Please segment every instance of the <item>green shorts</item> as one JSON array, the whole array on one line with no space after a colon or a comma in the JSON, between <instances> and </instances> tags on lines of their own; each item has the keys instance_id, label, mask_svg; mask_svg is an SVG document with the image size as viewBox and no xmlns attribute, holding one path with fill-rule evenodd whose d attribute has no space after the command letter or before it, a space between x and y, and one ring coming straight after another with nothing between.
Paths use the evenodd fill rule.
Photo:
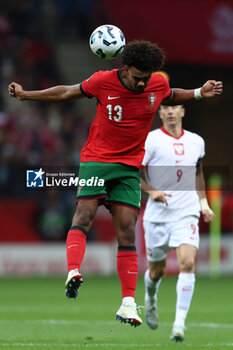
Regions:
<instances>
[{"instance_id":1,"label":"green shorts","mask_svg":"<svg viewBox=\"0 0 233 350\"><path fill-rule=\"evenodd\" d=\"M81 199L102 199L104 205L108 206L115 205L120 205L129 207L138 211L140 211L141 201L141 194L139 170L135 167L119 163L84 162L86 163L80 163L78 188L77 193L77 201Z\"/></svg>"}]
</instances>

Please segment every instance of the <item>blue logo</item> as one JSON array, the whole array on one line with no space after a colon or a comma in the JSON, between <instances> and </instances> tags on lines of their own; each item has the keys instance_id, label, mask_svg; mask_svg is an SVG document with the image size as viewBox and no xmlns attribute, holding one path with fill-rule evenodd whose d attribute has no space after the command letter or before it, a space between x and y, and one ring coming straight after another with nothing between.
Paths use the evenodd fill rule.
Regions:
<instances>
[{"instance_id":1,"label":"blue logo","mask_svg":"<svg viewBox=\"0 0 233 350\"><path fill-rule=\"evenodd\" d=\"M33 188L37 188L44 187L44 176L45 172L41 170L43 169L41 167L40 170L27 170L26 173L26 187Z\"/></svg>"}]
</instances>

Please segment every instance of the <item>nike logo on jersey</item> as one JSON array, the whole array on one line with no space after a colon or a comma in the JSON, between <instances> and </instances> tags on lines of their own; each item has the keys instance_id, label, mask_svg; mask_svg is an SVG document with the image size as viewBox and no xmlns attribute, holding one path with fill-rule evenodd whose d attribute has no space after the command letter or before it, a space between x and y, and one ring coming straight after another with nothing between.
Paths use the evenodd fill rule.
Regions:
<instances>
[{"instance_id":1,"label":"nike logo on jersey","mask_svg":"<svg viewBox=\"0 0 233 350\"><path fill-rule=\"evenodd\" d=\"M176 164L181 162L183 160L176 160Z\"/></svg>"},{"instance_id":2,"label":"nike logo on jersey","mask_svg":"<svg viewBox=\"0 0 233 350\"><path fill-rule=\"evenodd\" d=\"M108 98L109 100L116 99L120 98L120 96L115 96L111 97L113 96L108 96Z\"/></svg>"}]
</instances>

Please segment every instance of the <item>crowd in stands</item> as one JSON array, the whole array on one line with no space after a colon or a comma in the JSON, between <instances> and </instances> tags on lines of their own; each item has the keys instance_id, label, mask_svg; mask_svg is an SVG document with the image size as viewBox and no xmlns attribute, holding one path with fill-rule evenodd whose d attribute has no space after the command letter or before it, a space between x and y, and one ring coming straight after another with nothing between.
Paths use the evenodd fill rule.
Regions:
<instances>
[{"instance_id":1,"label":"crowd in stands","mask_svg":"<svg viewBox=\"0 0 233 350\"><path fill-rule=\"evenodd\" d=\"M72 26L74 39L83 35L84 28L79 33L80 25L74 23L76 14L80 16L80 7L91 3L91 1L70 0L70 1L57 0L45 2L34 0L24 0L20 1L12 1L4 5L4 9L0 10L0 143L0 198L12 198L35 197L38 202L38 212L36 224L42 235L48 239L58 239L64 236L64 232L71 220L72 215L71 211L74 206L75 192L60 192L52 191L41 194L25 190L25 169L36 169L44 165L70 167L79 165L80 151L87 138L90 123L77 109L72 103L62 104L41 104L34 102L19 102L8 97L8 86L11 81L15 81L23 85L24 89L43 89L59 84L62 80L55 56L55 47L57 40L66 39ZM61 35L61 31L68 22L66 13L73 13L69 20L69 28ZM45 29L49 29L48 21L52 21L53 25L50 31ZM59 26L60 20L65 22Z\"/></svg>"},{"instance_id":2,"label":"crowd in stands","mask_svg":"<svg viewBox=\"0 0 233 350\"><path fill-rule=\"evenodd\" d=\"M11 190L4 181L10 179L5 168L31 165L36 166L40 164L65 164L69 165L78 164L80 151L87 137L90 123L75 109L72 103L63 105L30 103L26 102L21 103L9 98L7 88L11 80L22 84L25 89L43 89L58 84L62 81L55 57L55 46L56 41L48 40L43 25L45 21L43 2L37 1L24 0L22 1L12 1L0 11L0 70L1 74L0 87L0 156L2 172L0 178L1 189L10 194ZM68 8L65 10L75 12L74 7L82 6L83 1L64 1L53 0L53 10L59 17L59 10L62 14L62 6Z\"/></svg>"}]
</instances>

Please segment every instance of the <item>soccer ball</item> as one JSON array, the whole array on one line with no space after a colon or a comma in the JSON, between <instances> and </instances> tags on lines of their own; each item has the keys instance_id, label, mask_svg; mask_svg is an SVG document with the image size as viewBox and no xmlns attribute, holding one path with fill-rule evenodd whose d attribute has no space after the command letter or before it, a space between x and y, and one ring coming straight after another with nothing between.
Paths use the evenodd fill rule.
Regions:
<instances>
[{"instance_id":1,"label":"soccer ball","mask_svg":"<svg viewBox=\"0 0 233 350\"><path fill-rule=\"evenodd\" d=\"M100 58L105 59L113 59L120 55L124 49L125 43L125 38L123 32L117 27L113 25L101 25L93 31L90 37L89 44L92 52Z\"/></svg>"}]
</instances>

